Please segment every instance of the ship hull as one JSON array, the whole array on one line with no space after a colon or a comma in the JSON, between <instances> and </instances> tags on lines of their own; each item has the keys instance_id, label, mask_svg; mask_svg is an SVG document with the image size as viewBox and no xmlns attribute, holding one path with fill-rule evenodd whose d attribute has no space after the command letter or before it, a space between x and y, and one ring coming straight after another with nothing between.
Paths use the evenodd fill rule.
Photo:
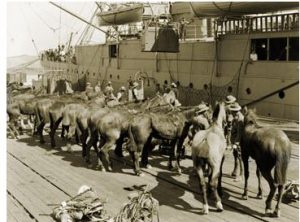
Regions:
<instances>
[{"instance_id":1,"label":"ship hull","mask_svg":"<svg viewBox=\"0 0 300 222\"><path fill-rule=\"evenodd\" d=\"M129 77L134 78L137 72L143 72L145 91L145 95L154 95L157 82L162 86L164 82L178 81L180 85L180 102L184 105L194 105L203 100L211 103L210 96L220 100L230 93L236 95L242 105L249 103L287 86L299 80L298 73L298 61L260 61L250 62L249 57L250 51L249 38L273 37L298 37L298 32L281 32L279 33L256 33L249 35L226 35L219 43L213 42L181 42L179 53L156 53L142 52L142 40L124 40L119 45L119 57L111 58L109 54L109 45L99 45L79 46L75 49L78 65L45 61L41 62L48 69L64 70L65 77L69 79L75 84L83 85L85 80L94 83L106 80L112 81L116 90L123 85L128 86ZM299 106L299 89L297 85L284 90L284 98L277 93L252 105L260 115L298 120ZM211 83L215 86L211 91L209 87ZM217 61L215 54L216 48L218 52Z\"/></svg>"}]
</instances>

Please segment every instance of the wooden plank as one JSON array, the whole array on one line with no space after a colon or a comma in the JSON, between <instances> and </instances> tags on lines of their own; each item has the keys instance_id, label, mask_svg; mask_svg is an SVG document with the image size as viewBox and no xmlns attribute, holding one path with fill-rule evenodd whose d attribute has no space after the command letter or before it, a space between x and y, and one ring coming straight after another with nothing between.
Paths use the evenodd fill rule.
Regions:
<instances>
[{"instance_id":1,"label":"wooden plank","mask_svg":"<svg viewBox=\"0 0 300 222\"><path fill-rule=\"evenodd\" d=\"M180 221L184 220L195 221L199 216L199 211L202 205L199 199L197 182L196 178L190 177L186 174L179 177L166 170L166 157L154 157L158 163L157 169L150 170L156 172L158 176L175 182L183 187L174 186L164 180L146 175L144 178L128 175L128 173L133 173L131 168L123 170L124 166L121 164L115 164L116 173L106 173L104 174L94 170L86 169L82 163L78 163L80 152L72 154L54 151L50 154L40 147L24 146L24 144L10 141L14 143L9 144L9 151L20 158L37 171L62 188L71 193L75 193L78 188L83 182L94 187L101 192L106 194L113 203L109 203L108 210L113 208L115 213L120 209L120 203L125 202L127 193L121 188L135 184L147 183L151 184L152 192L161 202L160 216L166 221ZM212 212L209 217L202 217L208 221L217 220L225 220L232 221L245 220L254 220L256 219L229 208L225 207L226 211L221 214ZM241 187L237 195L234 189L228 185L228 203L232 204L236 203L240 195ZM248 210L252 210L252 202L246 201L241 201L239 207L243 207L247 209L244 205L250 206ZM257 206L261 209L255 213L264 211L264 201L254 201ZM196 193L189 192L181 187L194 188ZM191 167L191 161L187 160L187 163L183 165L189 170ZM286 211L282 208L282 215Z\"/></svg>"},{"instance_id":2,"label":"wooden plank","mask_svg":"<svg viewBox=\"0 0 300 222\"><path fill-rule=\"evenodd\" d=\"M29 222L33 222L36 221L32 218L30 216L20 204L14 199L9 195L7 195L7 221L11 222L16 221Z\"/></svg>"}]
</instances>

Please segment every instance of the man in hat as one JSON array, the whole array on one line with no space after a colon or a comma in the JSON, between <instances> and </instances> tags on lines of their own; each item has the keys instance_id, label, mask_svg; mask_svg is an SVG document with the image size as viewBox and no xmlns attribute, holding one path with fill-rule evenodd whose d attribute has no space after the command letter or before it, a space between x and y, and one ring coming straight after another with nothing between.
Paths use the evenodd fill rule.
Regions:
<instances>
[{"instance_id":1,"label":"man in hat","mask_svg":"<svg viewBox=\"0 0 300 222\"><path fill-rule=\"evenodd\" d=\"M92 93L93 91L93 87L92 87L90 82L87 82L86 84L86 88L85 89L86 93Z\"/></svg>"},{"instance_id":2,"label":"man in hat","mask_svg":"<svg viewBox=\"0 0 300 222\"><path fill-rule=\"evenodd\" d=\"M138 96L138 89L137 91L138 83L136 82L134 82L131 90L132 94L133 101L138 102L139 101Z\"/></svg>"},{"instance_id":3,"label":"man in hat","mask_svg":"<svg viewBox=\"0 0 300 222\"><path fill-rule=\"evenodd\" d=\"M97 84L94 89L96 93L101 94L102 93L101 90L101 82L99 81L98 80Z\"/></svg>"},{"instance_id":4,"label":"man in hat","mask_svg":"<svg viewBox=\"0 0 300 222\"><path fill-rule=\"evenodd\" d=\"M119 102L125 102L126 100L126 88L123 86L122 86L117 94L117 97L116 97Z\"/></svg>"},{"instance_id":5,"label":"man in hat","mask_svg":"<svg viewBox=\"0 0 300 222\"><path fill-rule=\"evenodd\" d=\"M235 103L230 104L228 108L232 116L232 120L231 137L230 139L232 144L234 159L234 169L231 175L236 178L237 181L241 180L241 179L243 172L241 156L240 144L242 131L243 124L244 120L244 116L241 112L241 107L237 102L233 102ZM237 176L238 162L236 161L239 161L240 169L240 174L238 175Z\"/></svg>"},{"instance_id":6,"label":"man in hat","mask_svg":"<svg viewBox=\"0 0 300 222\"><path fill-rule=\"evenodd\" d=\"M229 107L232 104L236 102L237 98L231 95L227 95L225 99L226 109L226 124L224 130L225 137L227 142L227 148L231 147L231 143L232 144L230 140L231 138L232 120L233 116L230 114Z\"/></svg>"},{"instance_id":7,"label":"man in hat","mask_svg":"<svg viewBox=\"0 0 300 222\"><path fill-rule=\"evenodd\" d=\"M114 89L113 89L111 81L108 81L107 86L105 88L104 93L106 97L106 99L107 101L114 100L116 99L113 93Z\"/></svg>"}]
</instances>

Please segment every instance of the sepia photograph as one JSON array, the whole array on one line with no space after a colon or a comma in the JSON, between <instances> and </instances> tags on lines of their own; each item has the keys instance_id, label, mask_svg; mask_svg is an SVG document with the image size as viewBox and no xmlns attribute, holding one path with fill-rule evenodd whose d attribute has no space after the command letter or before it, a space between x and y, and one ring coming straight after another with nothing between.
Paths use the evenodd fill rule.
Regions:
<instances>
[{"instance_id":1,"label":"sepia photograph","mask_svg":"<svg viewBox=\"0 0 300 222\"><path fill-rule=\"evenodd\" d=\"M6 80L6 99L3 136L6 146L2 154L5 176L3 188L5 206L2 210L8 222L179 222L209 221L214 222L292 222L299 221L299 1L103 1L6 1L1 6L6 20L2 35L6 46L2 49L3 59L3 86Z\"/></svg>"}]
</instances>

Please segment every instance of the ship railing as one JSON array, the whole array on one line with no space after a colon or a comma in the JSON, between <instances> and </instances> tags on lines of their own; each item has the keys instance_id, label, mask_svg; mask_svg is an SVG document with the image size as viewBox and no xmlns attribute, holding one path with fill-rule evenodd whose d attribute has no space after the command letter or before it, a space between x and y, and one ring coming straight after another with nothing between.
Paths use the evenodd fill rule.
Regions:
<instances>
[{"instance_id":1,"label":"ship railing","mask_svg":"<svg viewBox=\"0 0 300 222\"><path fill-rule=\"evenodd\" d=\"M292 13L288 14L281 14L262 16L250 17L238 19L230 19L217 22L217 35L234 34L243 34L257 32L270 32L293 31L297 31L299 28L299 13Z\"/></svg>"}]
</instances>

